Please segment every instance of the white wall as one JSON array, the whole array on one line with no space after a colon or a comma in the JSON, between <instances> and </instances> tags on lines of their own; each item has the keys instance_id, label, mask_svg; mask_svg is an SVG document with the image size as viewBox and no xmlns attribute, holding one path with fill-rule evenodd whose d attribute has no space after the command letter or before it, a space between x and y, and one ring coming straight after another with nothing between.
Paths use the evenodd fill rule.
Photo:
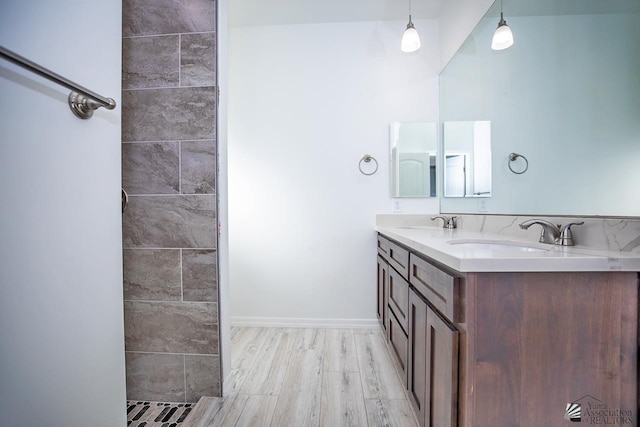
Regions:
<instances>
[{"instance_id":1,"label":"white wall","mask_svg":"<svg viewBox=\"0 0 640 427\"><path fill-rule=\"evenodd\" d=\"M444 68L472 31L477 24L494 2L496 0L459 0L455 1L446 2L443 8L439 19L440 61L439 72Z\"/></svg>"},{"instance_id":2,"label":"white wall","mask_svg":"<svg viewBox=\"0 0 640 427\"><path fill-rule=\"evenodd\" d=\"M375 213L391 212L392 200L389 195L389 124L395 121L438 121L438 27L436 21L415 21L423 43L420 52L404 55L400 50L400 37L407 22L387 21L232 28L230 33L229 84L229 196L231 311L233 321L280 324L373 324L375 317ZM404 212L436 213L439 200L434 199L401 200ZM374 156L379 161L379 170L374 176L364 176L358 170L358 163L365 153Z\"/></svg>"},{"instance_id":3,"label":"white wall","mask_svg":"<svg viewBox=\"0 0 640 427\"><path fill-rule=\"evenodd\" d=\"M120 107L113 111L99 110L91 120L84 121L74 117L67 105L68 91L0 59L0 198L2 205L0 217L0 426L73 426L88 425L110 427L126 425L122 294L120 186ZM0 7L0 45L15 51L120 103L121 59L121 2L88 2L69 0L50 2L4 0ZM82 28L89 30L84 38L79 33Z\"/></svg>"}]
</instances>

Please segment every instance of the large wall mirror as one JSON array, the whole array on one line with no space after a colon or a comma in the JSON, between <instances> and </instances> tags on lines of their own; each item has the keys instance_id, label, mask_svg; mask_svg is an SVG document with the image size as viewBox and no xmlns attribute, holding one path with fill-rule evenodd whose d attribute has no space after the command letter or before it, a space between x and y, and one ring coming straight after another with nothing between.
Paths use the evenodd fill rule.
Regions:
<instances>
[{"instance_id":1,"label":"large wall mirror","mask_svg":"<svg viewBox=\"0 0 640 427\"><path fill-rule=\"evenodd\" d=\"M440 210L445 213L483 213L537 215L640 216L640 35L640 0L601 1L597 0L536 1L524 0L503 0L504 17L514 33L515 45L503 51L491 51L491 41L500 17L500 1L493 5L440 75L440 111L446 151L446 123L485 120L491 122L491 199L479 200L467 197L442 197ZM516 174L509 169L510 153L522 155L528 162L526 173ZM514 170L521 171L524 164L512 165Z\"/></svg>"},{"instance_id":2,"label":"large wall mirror","mask_svg":"<svg viewBox=\"0 0 640 427\"><path fill-rule=\"evenodd\" d=\"M390 185L392 197L420 198L436 196L436 157L438 141L437 132L437 123L431 122L393 122L390 127L390 138L391 180Z\"/></svg>"}]
</instances>

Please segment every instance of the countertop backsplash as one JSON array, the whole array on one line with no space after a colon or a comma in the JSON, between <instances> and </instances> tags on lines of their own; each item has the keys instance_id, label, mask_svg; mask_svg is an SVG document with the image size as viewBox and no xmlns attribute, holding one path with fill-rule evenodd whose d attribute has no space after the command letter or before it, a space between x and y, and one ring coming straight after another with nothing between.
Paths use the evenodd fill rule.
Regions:
<instances>
[{"instance_id":1,"label":"countertop backsplash","mask_svg":"<svg viewBox=\"0 0 640 427\"><path fill-rule=\"evenodd\" d=\"M518 226L522 222L533 218L546 220L552 223L561 225L571 222L585 221L583 225L576 225L572 227L573 235L576 245L607 250L640 253L640 219L616 218L592 218L532 216L488 215L455 215L457 219L457 227L465 230L501 234L515 237L523 240L537 242L541 231L540 227L535 225L524 231ZM442 220L432 221L433 214L429 215L413 214L377 214L376 219L376 226L442 226Z\"/></svg>"}]
</instances>

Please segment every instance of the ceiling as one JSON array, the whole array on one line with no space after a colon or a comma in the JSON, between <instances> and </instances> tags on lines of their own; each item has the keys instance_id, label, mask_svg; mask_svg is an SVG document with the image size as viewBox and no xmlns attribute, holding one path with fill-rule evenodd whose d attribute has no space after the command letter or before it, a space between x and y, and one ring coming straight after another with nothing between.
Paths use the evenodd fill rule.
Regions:
<instances>
[{"instance_id":1,"label":"ceiling","mask_svg":"<svg viewBox=\"0 0 640 427\"><path fill-rule=\"evenodd\" d=\"M367 21L394 20L406 20L409 13L409 0L229 0L229 22L231 27L267 25L304 24L317 23ZM417 19L439 18L445 1L443 0L411 0L412 18Z\"/></svg>"},{"instance_id":2,"label":"ceiling","mask_svg":"<svg viewBox=\"0 0 640 427\"><path fill-rule=\"evenodd\" d=\"M509 16L550 16L573 15L592 15L605 14L636 13L640 12L640 0L537 0L533 1L529 0L503 0L503 8L505 19ZM500 1L496 1L487 13L487 16L500 16Z\"/></svg>"},{"instance_id":3,"label":"ceiling","mask_svg":"<svg viewBox=\"0 0 640 427\"><path fill-rule=\"evenodd\" d=\"M409 13L409 0L229 0L230 27L344 22L398 20L406 20ZM502 0L505 16L543 16L622 13L640 13L640 0ZM411 0L412 19L439 19L445 5L445 0ZM499 16L500 1L496 1L486 16Z\"/></svg>"}]
</instances>

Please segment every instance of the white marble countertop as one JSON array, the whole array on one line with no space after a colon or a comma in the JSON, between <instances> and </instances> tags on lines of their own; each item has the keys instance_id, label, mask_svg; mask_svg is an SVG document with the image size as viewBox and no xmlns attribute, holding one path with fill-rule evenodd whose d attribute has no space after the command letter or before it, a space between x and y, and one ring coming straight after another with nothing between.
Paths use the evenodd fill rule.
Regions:
<instances>
[{"instance_id":1,"label":"white marble countertop","mask_svg":"<svg viewBox=\"0 0 640 427\"><path fill-rule=\"evenodd\" d=\"M565 247L541 243L507 235L457 229L451 230L430 226L403 226L379 225L375 229L382 234L402 244L455 270L462 272L528 272L561 271L565 272L592 271L640 271L640 254L591 248L584 246ZM475 245L455 244L456 242L480 243L485 242L490 245Z\"/></svg>"}]
</instances>

